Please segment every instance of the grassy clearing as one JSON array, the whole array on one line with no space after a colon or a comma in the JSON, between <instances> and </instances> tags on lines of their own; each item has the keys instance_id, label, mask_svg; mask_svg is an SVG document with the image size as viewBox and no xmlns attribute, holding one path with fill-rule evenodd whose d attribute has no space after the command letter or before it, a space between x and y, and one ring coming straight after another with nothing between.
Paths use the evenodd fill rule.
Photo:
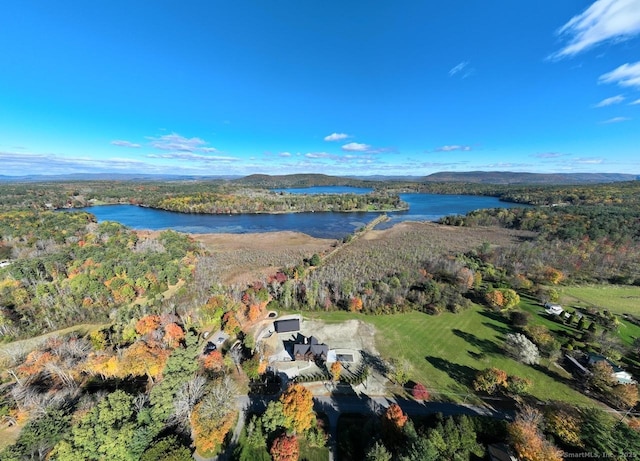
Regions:
<instances>
[{"instance_id":1,"label":"grassy clearing","mask_svg":"<svg viewBox=\"0 0 640 461\"><path fill-rule=\"evenodd\" d=\"M532 315L530 323L534 325L541 325L546 327L553 332L563 336L570 334L577 334L578 330L572 326L570 327L563 323L554 320L544 312L544 308L535 298L521 294L521 301L518 307L520 310L528 312ZM573 309L569 309L570 313Z\"/></svg>"},{"instance_id":2,"label":"grassy clearing","mask_svg":"<svg viewBox=\"0 0 640 461\"><path fill-rule=\"evenodd\" d=\"M631 314L640 315L640 287L608 285L588 285L584 286L569 286L560 288L561 297L560 300L563 305L567 305L583 307L596 307L601 309L605 309L617 314Z\"/></svg>"},{"instance_id":3,"label":"grassy clearing","mask_svg":"<svg viewBox=\"0 0 640 461\"><path fill-rule=\"evenodd\" d=\"M563 370L544 362L535 367L522 364L504 355L501 349L505 336L514 330L501 317L478 306L474 306L468 310L457 314L448 313L432 316L417 312L385 316L365 316L343 312L319 313L312 316L329 321L341 321L356 317L374 325L378 331L376 342L379 351L384 358L406 358L413 366L412 379L428 386L433 395L439 393L441 398L456 401L463 401L470 392L470 387L477 371L489 367L496 367L504 370L510 375L515 375L531 379L533 383L531 394L541 400L560 400L579 405L593 405L592 401L562 382L569 378Z\"/></svg>"}]
</instances>

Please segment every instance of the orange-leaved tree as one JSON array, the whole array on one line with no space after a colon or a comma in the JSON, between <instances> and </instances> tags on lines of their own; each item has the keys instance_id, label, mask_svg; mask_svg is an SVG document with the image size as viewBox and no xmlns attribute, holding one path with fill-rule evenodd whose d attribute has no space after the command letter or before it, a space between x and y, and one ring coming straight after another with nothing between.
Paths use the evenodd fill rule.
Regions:
<instances>
[{"instance_id":1,"label":"orange-leaved tree","mask_svg":"<svg viewBox=\"0 0 640 461\"><path fill-rule=\"evenodd\" d=\"M342 362L336 361L331 364L330 369L331 374L334 382L335 380L336 382L340 380L340 376L342 371L342 367L341 363Z\"/></svg>"},{"instance_id":2,"label":"orange-leaved tree","mask_svg":"<svg viewBox=\"0 0 640 461\"><path fill-rule=\"evenodd\" d=\"M508 425L508 433L514 448L520 458L524 461L562 461L562 451L546 439L540 430L539 426L542 420L542 415L537 410L530 408L525 408L522 412L518 414L514 422Z\"/></svg>"},{"instance_id":3,"label":"orange-leaved tree","mask_svg":"<svg viewBox=\"0 0 640 461\"><path fill-rule=\"evenodd\" d=\"M164 328L165 332L163 340L169 347L174 348L178 346L185 336L184 330L180 326L173 322L167 324Z\"/></svg>"},{"instance_id":4,"label":"orange-leaved tree","mask_svg":"<svg viewBox=\"0 0 640 461\"><path fill-rule=\"evenodd\" d=\"M313 410L313 396L311 392L301 384L297 383L289 386L285 392L280 396L280 401L283 405L283 412L287 420L288 425L287 429L289 429L296 433L301 433L311 428L315 422L315 414Z\"/></svg>"},{"instance_id":5,"label":"orange-leaved tree","mask_svg":"<svg viewBox=\"0 0 640 461\"><path fill-rule=\"evenodd\" d=\"M402 429L408 420L408 416L404 413L399 405L395 403L391 403L383 415L383 422L389 425L389 426L398 430Z\"/></svg>"}]
</instances>

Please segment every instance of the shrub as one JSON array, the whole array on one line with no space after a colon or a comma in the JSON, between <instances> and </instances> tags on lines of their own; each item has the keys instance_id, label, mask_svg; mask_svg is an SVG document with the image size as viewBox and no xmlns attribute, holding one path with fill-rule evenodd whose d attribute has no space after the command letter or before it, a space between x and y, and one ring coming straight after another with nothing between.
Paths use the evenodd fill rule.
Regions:
<instances>
[{"instance_id":1,"label":"shrub","mask_svg":"<svg viewBox=\"0 0 640 461\"><path fill-rule=\"evenodd\" d=\"M492 367L479 371L473 383L473 388L478 392L485 392L489 394L493 394L501 388L505 386L507 382L507 373L503 370Z\"/></svg>"}]
</instances>

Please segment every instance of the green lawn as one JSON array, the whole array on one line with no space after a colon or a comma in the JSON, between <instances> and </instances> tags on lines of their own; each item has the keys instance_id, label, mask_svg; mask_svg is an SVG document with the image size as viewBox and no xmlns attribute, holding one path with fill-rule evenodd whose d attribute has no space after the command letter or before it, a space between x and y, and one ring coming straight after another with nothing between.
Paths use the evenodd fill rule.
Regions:
<instances>
[{"instance_id":1,"label":"green lawn","mask_svg":"<svg viewBox=\"0 0 640 461\"><path fill-rule=\"evenodd\" d=\"M613 313L622 314L626 313L640 315L640 287L609 285L587 285L583 286L572 286L562 287L559 289L561 296L560 300L563 305L571 306L590 307L596 307L602 309L606 309Z\"/></svg>"},{"instance_id":2,"label":"green lawn","mask_svg":"<svg viewBox=\"0 0 640 461\"><path fill-rule=\"evenodd\" d=\"M379 351L384 358L405 358L413 364L412 380L424 382L432 393L440 393L442 398L457 401L464 400L477 371L489 367L498 367L513 375L529 378L533 383L531 394L542 400L554 399L582 405L593 404L591 400L558 380L568 377L557 367L548 368L545 363L536 368L519 363L503 354L501 348L506 334L513 330L500 316L475 305L467 311L456 314L446 312L436 317L417 312L384 316L367 316L344 312L314 313L310 316L329 321L342 321L355 317L375 325L378 331L376 342Z\"/></svg>"},{"instance_id":3,"label":"green lawn","mask_svg":"<svg viewBox=\"0 0 640 461\"><path fill-rule=\"evenodd\" d=\"M530 324L537 325L541 325L546 327L553 332L560 335L573 334L577 334L578 330L575 327L577 321L575 319L572 327L567 326L566 324L554 320L544 312L544 308L535 298L521 294L521 301L518 307L520 310L528 312L532 314ZM576 310L574 309L568 308L569 312Z\"/></svg>"}]
</instances>

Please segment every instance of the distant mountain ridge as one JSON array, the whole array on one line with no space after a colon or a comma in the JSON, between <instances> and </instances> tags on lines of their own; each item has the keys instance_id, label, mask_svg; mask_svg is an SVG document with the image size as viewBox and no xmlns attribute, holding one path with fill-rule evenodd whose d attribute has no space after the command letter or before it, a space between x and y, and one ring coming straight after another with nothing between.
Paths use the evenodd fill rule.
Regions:
<instances>
[{"instance_id":1,"label":"distant mountain ridge","mask_svg":"<svg viewBox=\"0 0 640 461\"><path fill-rule=\"evenodd\" d=\"M486 184L507 185L511 184L552 185L619 182L626 181L631 181L640 179L639 175L616 173L537 173L494 171L495 172L479 171L472 171L470 172L440 172L429 175L420 179L420 181L429 182L457 182Z\"/></svg>"},{"instance_id":2,"label":"distant mountain ridge","mask_svg":"<svg viewBox=\"0 0 640 461\"><path fill-rule=\"evenodd\" d=\"M460 183L506 185L561 185L606 183L639 180L640 176L631 174L617 173L538 173L495 171L470 171L468 172L437 172L427 176L397 175L384 175L334 176L322 174L296 174L280 175L254 174L246 176L222 175L213 176L200 175L130 174L110 173L47 175L36 175L14 176L0 175L0 183L15 182L53 182L76 181L226 181L238 185L269 188L327 186L351 186L372 187L376 184L384 181L422 183Z\"/></svg>"}]
</instances>

